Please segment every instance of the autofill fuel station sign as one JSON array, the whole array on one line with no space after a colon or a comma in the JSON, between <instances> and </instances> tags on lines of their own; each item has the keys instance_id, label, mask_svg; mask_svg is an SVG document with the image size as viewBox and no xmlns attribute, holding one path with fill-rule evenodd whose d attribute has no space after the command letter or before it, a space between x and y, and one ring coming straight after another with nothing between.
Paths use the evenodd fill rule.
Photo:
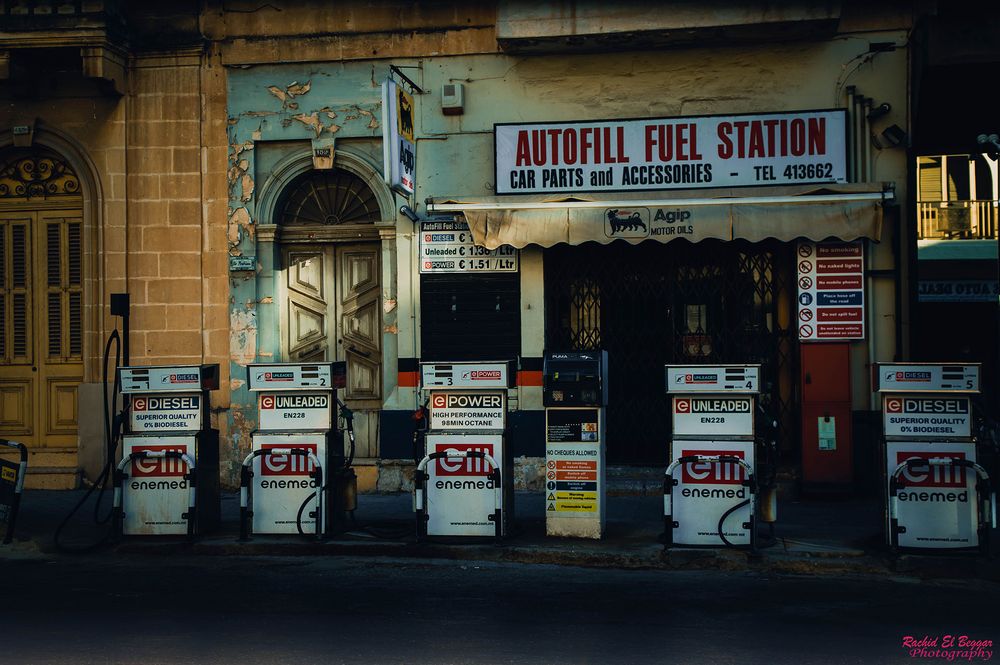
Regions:
<instances>
[{"instance_id":1,"label":"autofill fuel station sign","mask_svg":"<svg viewBox=\"0 0 1000 665\"><path fill-rule=\"evenodd\" d=\"M723 116L697 116L599 121L495 125L496 194L572 192L577 191L629 191L846 182L846 109L835 109Z\"/></svg>"}]
</instances>

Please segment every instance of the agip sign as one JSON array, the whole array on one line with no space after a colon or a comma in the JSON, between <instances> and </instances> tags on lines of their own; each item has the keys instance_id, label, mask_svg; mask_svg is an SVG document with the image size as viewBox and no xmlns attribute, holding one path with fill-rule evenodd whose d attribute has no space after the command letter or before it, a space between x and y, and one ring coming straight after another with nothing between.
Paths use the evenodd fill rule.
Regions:
<instances>
[{"instance_id":1,"label":"agip sign","mask_svg":"<svg viewBox=\"0 0 1000 665\"><path fill-rule=\"evenodd\" d=\"M582 122L517 124L495 124L496 190L498 194L592 191L653 190L846 182L846 110L839 109L725 116L703 116Z\"/></svg>"}]
</instances>

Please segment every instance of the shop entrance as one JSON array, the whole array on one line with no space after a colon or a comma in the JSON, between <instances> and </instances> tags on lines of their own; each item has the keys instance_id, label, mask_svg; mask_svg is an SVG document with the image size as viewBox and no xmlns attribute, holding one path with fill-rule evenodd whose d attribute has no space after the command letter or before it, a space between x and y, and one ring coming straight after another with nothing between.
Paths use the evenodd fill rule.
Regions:
<instances>
[{"instance_id":1,"label":"shop entrance","mask_svg":"<svg viewBox=\"0 0 1000 665\"><path fill-rule=\"evenodd\" d=\"M779 419L782 449L791 449L790 433L796 431L791 387L795 369L795 330L790 319L794 301L793 244L770 241L761 243L705 241L695 244L683 241L630 244L619 241L606 245L587 243L578 246L558 245L545 251L546 347L549 351L607 349L609 357L609 401L607 409L608 464L667 465L667 443L670 435L670 411L664 385L664 364L757 363L763 365L762 404Z\"/></svg>"}]
</instances>

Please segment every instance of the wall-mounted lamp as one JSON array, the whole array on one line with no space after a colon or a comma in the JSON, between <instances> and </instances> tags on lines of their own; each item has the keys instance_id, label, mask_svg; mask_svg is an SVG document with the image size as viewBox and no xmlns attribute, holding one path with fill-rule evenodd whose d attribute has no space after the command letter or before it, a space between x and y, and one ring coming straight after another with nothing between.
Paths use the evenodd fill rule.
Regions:
<instances>
[{"instance_id":1,"label":"wall-mounted lamp","mask_svg":"<svg viewBox=\"0 0 1000 665\"><path fill-rule=\"evenodd\" d=\"M1000 159L1000 136L997 134L992 134L988 135L984 134L980 134L977 138L977 142L984 153L991 159L995 160Z\"/></svg>"},{"instance_id":2,"label":"wall-mounted lamp","mask_svg":"<svg viewBox=\"0 0 1000 665\"><path fill-rule=\"evenodd\" d=\"M871 122L876 120L888 114L891 110L891 105L888 103L883 103L875 107L867 114L867 119Z\"/></svg>"},{"instance_id":3,"label":"wall-mounted lamp","mask_svg":"<svg viewBox=\"0 0 1000 665\"><path fill-rule=\"evenodd\" d=\"M899 147L901 146L906 147L908 143L909 138L906 132L902 128L895 124L888 127L881 132L880 137L873 136L873 142L878 149Z\"/></svg>"},{"instance_id":4,"label":"wall-mounted lamp","mask_svg":"<svg viewBox=\"0 0 1000 665\"><path fill-rule=\"evenodd\" d=\"M419 218L417 214L411 207L407 205L400 206L399 212L408 218L412 222L418 222Z\"/></svg>"}]
</instances>

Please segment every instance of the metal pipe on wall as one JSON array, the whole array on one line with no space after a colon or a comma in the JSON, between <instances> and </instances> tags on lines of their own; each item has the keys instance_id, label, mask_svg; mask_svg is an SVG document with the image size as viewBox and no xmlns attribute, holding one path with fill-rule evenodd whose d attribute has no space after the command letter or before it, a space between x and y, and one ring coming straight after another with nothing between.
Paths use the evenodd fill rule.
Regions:
<instances>
[{"instance_id":1,"label":"metal pipe on wall","mask_svg":"<svg viewBox=\"0 0 1000 665\"><path fill-rule=\"evenodd\" d=\"M856 149L854 137L854 118L855 110L854 106L855 90L855 86L847 86L846 90L847 94L847 126L848 135L847 139L850 147L849 162L849 180L852 182L857 182L856 164Z\"/></svg>"},{"instance_id":2,"label":"metal pipe on wall","mask_svg":"<svg viewBox=\"0 0 1000 665\"><path fill-rule=\"evenodd\" d=\"M873 108L873 102L872 98L866 98L864 102L862 121L864 130L861 137L864 148L863 152L864 158L863 162L864 172L864 182L870 182L872 178L872 157L871 124L869 117Z\"/></svg>"}]
</instances>

